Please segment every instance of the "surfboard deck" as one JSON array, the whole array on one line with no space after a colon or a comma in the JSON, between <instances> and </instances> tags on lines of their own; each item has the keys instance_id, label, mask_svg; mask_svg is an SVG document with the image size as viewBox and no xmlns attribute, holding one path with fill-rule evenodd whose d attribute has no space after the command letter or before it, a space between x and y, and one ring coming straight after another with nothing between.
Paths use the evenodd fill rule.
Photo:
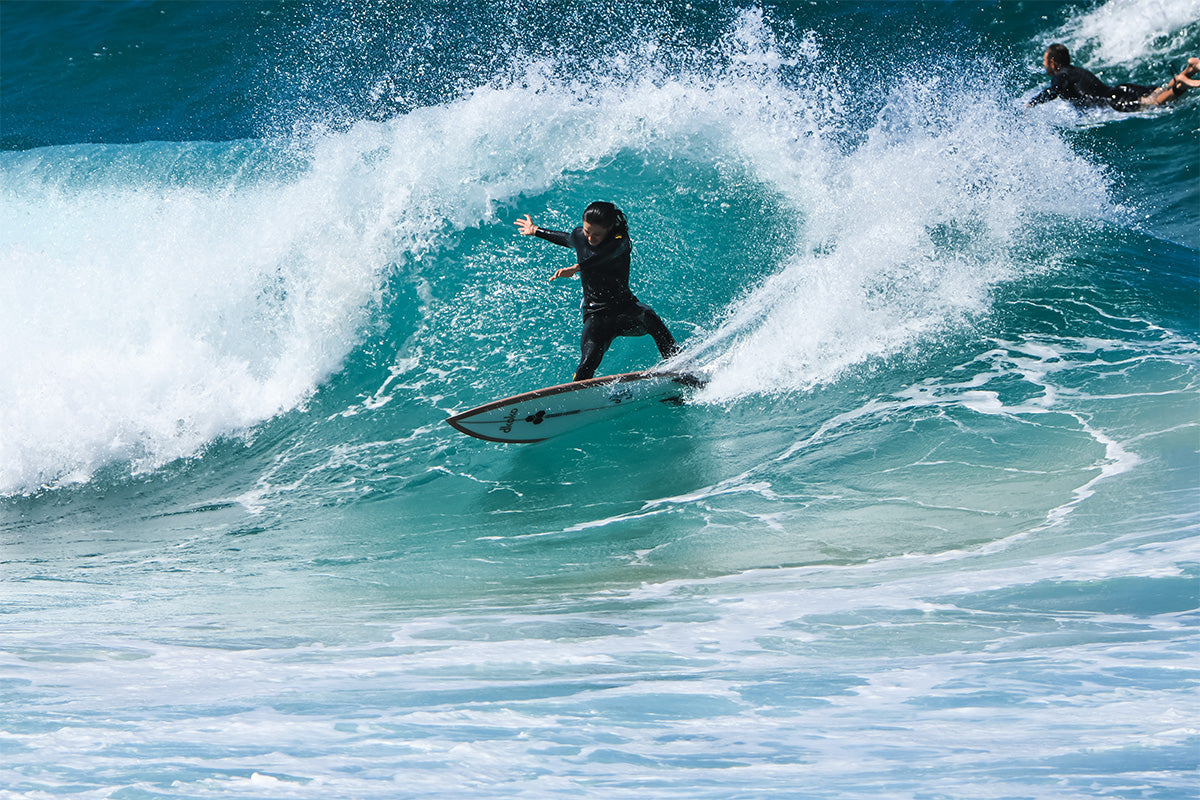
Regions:
<instances>
[{"instance_id":1,"label":"surfboard deck","mask_svg":"<svg viewBox=\"0 0 1200 800\"><path fill-rule=\"evenodd\" d=\"M689 373L639 371L588 379L535 390L485 404L447 418L446 422L462 433L488 441L510 443L532 443L542 441L594 422L620 409L653 402L682 403L685 389L701 387L705 381Z\"/></svg>"}]
</instances>

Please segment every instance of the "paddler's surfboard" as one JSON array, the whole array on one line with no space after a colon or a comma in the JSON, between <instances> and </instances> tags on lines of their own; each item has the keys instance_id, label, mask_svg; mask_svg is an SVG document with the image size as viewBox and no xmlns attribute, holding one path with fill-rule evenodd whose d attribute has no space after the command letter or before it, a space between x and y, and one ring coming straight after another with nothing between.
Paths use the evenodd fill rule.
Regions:
<instances>
[{"instance_id":1,"label":"paddler's surfboard","mask_svg":"<svg viewBox=\"0 0 1200 800\"><path fill-rule=\"evenodd\" d=\"M686 373L640 371L579 381L541 389L498 400L449 417L446 422L463 433L488 441L512 443L531 443L545 440L596 421L620 409L653 402L682 403L684 390L704 385L701 379Z\"/></svg>"}]
</instances>

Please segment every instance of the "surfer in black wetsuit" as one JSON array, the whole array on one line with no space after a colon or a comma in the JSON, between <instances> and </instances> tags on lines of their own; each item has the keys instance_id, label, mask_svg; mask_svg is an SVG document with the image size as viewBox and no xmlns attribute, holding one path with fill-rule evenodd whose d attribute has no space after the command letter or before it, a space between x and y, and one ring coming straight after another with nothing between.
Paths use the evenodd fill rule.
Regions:
<instances>
[{"instance_id":1,"label":"surfer in black wetsuit","mask_svg":"<svg viewBox=\"0 0 1200 800\"><path fill-rule=\"evenodd\" d=\"M1119 112L1131 112L1177 99L1189 89L1200 86L1200 81L1192 78L1200 69L1200 58L1190 58L1186 67L1167 84L1161 87L1126 84L1110 87L1088 70L1072 65L1068 48L1061 44L1053 44L1045 51L1043 62L1046 72L1052 77L1051 85L1032 99L1026 106L1034 106L1059 98L1067 100L1078 108L1110 107Z\"/></svg>"},{"instance_id":2,"label":"surfer in black wetsuit","mask_svg":"<svg viewBox=\"0 0 1200 800\"><path fill-rule=\"evenodd\" d=\"M652 308L636 298L629 288L631 245L626 217L613 203L595 202L588 206L583 216L583 224L569 233L543 229L534 224L529 214L515 222L521 235L533 235L553 243L575 249L578 258L575 265L557 270L549 280L580 274L583 289L581 359L573 379L580 382L593 376L610 344L618 336L652 335L661 356L666 359L679 351L676 342L662 321Z\"/></svg>"}]
</instances>

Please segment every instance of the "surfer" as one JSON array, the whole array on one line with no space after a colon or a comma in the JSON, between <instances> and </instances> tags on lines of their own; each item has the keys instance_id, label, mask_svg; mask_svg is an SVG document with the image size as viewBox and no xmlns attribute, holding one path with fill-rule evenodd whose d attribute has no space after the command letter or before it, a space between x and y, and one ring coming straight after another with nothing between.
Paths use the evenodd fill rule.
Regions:
<instances>
[{"instance_id":1,"label":"surfer","mask_svg":"<svg viewBox=\"0 0 1200 800\"><path fill-rule=\"evenodd\" d=\"M1068 48L1061 44L1051 44L1044 53L1043 66L1051 78L1051 85L1028 102L1027 108L1060 98L1067 100L1078 108L1087 108L1108 106L1119 112L1132 112L1151 106L1160 105L1179 98L1190 88L1200 87L1200 81L1191 77L1200 71L1200 58L1190 58L1184 69L1165 85L1160 87L1125 84L1109 87L1088 70L1072 65Z\"/></svg>"},{"instance_id":2,"label":"surfer","mask_svg":"<svg viewBox=\"0 0 1200 800\"><path fill-rule=\"evenodd\" d=\"M520 234L536 236L552 243L576 249L577 262L574 266L558 269L549 280L580 275L583 288L581 358L573 379L578 382L593 376L612 341L618 336L651 335L663 359L679 352L675 340L660 318L649 305L639 301L629 289L631 250L627 221L623 212L610 202L597 201L588 206L584 213L582 224L569 233L544 229L537 226L528 214L515 222Z\"/></svg>"}]
</instances>

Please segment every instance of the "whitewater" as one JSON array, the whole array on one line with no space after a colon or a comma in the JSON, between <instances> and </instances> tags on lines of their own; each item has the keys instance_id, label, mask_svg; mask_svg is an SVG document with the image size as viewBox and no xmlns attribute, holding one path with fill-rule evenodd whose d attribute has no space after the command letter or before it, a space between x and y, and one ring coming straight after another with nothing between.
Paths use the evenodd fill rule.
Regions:
<instances>
[{"instance_id":1,"label":"whitewater","mask_svg":"<svg viewBox=\"0 0 1200 800\"><path fill-rule=\"evenodd\" d=\"M1195 1L1028 4L618 4L623 28L586 31L587 14L568 4L526 9L395 4L146 4L123 7L4 5L4 149L0 151L0 798L823 797L993 798L1190 797L1196 791L1200 485L1200 234L1196 99L1134 115L1023 105L1046 81L1034 71L1046 42L1063 41L1109 83L1168 78L1200 45ZM546 280L570 256L517 235L512 221L529 212L544 227L568 230L594 199L615 201L631 219L634 292L658 311L684 347L671 365L709 378L684 406L641 409L544 444L508 447L466 438L443 419L493 398L567 381L578 357L579 283ZM72 80L111 91L116 112L64 121L35 104ZM645 337L617 340L601 370L612 374L653 365L657 351ZM39 43L69 23L83 40L66 78ZM156 88L156 76L195 81L193 94ZM171 108L151 136L144 108ZM208 72L179 60L212 49Z\"/></svg>"}]
</instances>

